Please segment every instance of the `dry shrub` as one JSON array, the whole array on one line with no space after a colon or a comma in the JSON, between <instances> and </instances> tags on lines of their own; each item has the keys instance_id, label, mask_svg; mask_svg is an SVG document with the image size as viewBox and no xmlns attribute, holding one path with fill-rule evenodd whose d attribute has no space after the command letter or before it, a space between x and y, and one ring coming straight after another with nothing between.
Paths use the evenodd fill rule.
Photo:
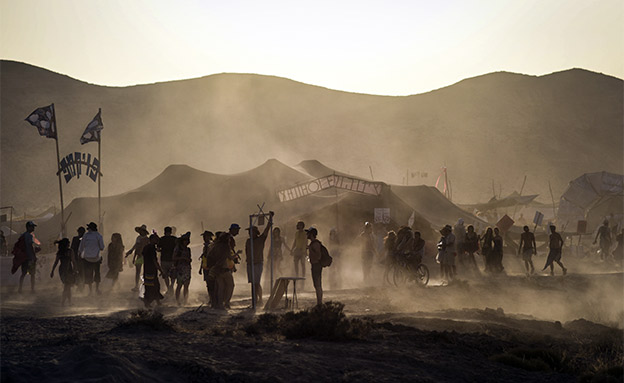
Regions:
<instances>
[{"instance_id":1,"label":"dry shrub","mask_svg":"<svg viewBox=\"0 0 624 383\"><path fill-rule=\"evenodd\" d=\"M496 355L491 358L493 361L505 364L510 366L524 369L530 371L563 371L565 366L561 357L557 352L551 350L539 348L516 348L518 349L513 349L503 354Z\"/></svg>"},{"instance_id":2,"label":"dry shrub","mask_svg":"<svg viewBox=\"0 0 624 383\"><path fill-rule=\"evenodd\" d=\"M118 322L115 328L122 330L142 330L165 331L175 331L173 325L166 319L164 317L162 313L155 311L141 309L139 310L130 312L129 317L126 319Z\"/></svg>"},{"instance_id":3,"label":"dry shrub","mask_svg":"<svg viewBox=\"0 0 624 383\"><path fill-rule=\"evenodd\" d=\"M263 314L253 323L245 327L245 331L249 335L278 332L288 339L302 339L307 338L328 341L340 341L362 339L369 334L372 326L370 322L365 320L347 318L343 311L345 304L331 301L300 312L289 312L279 316L272 314Z\"/></svg>"}]
</instances>

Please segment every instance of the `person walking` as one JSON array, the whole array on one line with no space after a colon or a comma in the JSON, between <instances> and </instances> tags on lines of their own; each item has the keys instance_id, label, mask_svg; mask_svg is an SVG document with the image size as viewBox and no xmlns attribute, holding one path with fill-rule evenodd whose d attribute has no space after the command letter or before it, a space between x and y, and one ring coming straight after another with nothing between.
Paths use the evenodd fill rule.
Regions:
<instances>
[{"instance_id":1,"label":"person walking","mask_svg":"<svg viewBox=\"0 0 624 383\"><path fill-rule=\"evenodd\" d=\"M191 279L191 262L192 264L191 249L189 248L191 232L187 232L179 238L178 245L174 251L173 262L174 260L177 276L177 283L175 293L176 300L178 305L185 304L188 302L189 287ZM180 301L180 293L183 287L183 302Z\"/></svg>"},{"instance_id":2,"label":"person walking","mask_svg":"<svg viewBox=\"0 0 624 383\"><path fill-rule=\"evenodd\" d=\"M58 245L58 248L55 260L50 274L50 278L53 278L56 267L60 263L58 274L63 284L63 290L61 302L61 305L64 306L66 301L71 306L71 287L74 285L75 281L74 267L75 259L74 253L70 247L70 242L68 238L64 238L54 243Z\"/></svg>"},{"instance_id":3,"label":"person walking","mask_svg":"<svg viewBox=\"0 0 624 383\"><path fill-rule=\"evenodd\" d=\"M479 236L475 231L473 225L468 225L464 241L464 249L466 253L467 263L473 274L479 274L479 268L478 268L474 254L479 250Z\"/></svg>"},{"instance_id":4,"label":"person walking","mask_svg":"<svg viewBox=\"0 0 624 383\"><path fill-rule=\"evenodd\" d=\"M533 233L529 231L529 227L525 225L523 228L523 232L521 235L520 241L518 249L518 254L522 253L522 258L524 262L527 276L532 275L535 271L532 259L532 256L537 254L536 247L535 237Z\"/></svg>"},{"instance_id":5,"label":"person walking","mask_svg":"<svg viewBox=\"0 0 624 383\"><path fill-rule=\"evenodd\" d=\"M567 270L561 261L562 249L564 242L560 234L556 230L556 226L552 225L549 227L551 233L549 237L549 252L547 260L545 265L542 271L546 270L550 265L550 275L554 277L554 267L553 262L555 262L562 268L563 275L567 275Z\"/></svg>"},{"instance_id":6,"label":"person walking","mask_svg":"<svg viewBox=\"0 0 624 383\"><path fill-rule=\"evenodd\" d=\"M142 265L143 265L142 251L145 246L149 243L148 232L146 225L143 225L139 227L135 227L135 231L139 234L137 237L133 246L126 254L127 258L130 254L134 254L131 264L135 265L135 285L132 291L138 291L141 274Z\"/></svg>"},{"instance_id":7,"label":"person walking","mask_svg":"<svg viewBox=\"0 0 624 383\"><path fill-rule=\"evenodd\" d=\"M610 254L610 249L612 244L612 240L611 231L609 228L609 220L605 219L602 226L598 230L594 239L593 244L596 244L598 239L601 239L599 244L600 248L600 257L603 261L608 259Z\"/></svg>"},{"instance_id":8,"label":"person walking","mask_svg":"<svg viewBox=\"0 0 624 383\"><path fill-rule=\"evenodd\" d=\"M159 240L158 245L158 249L161 253L160 264L163 271L162 274L167 290L167 294L173 293L174 284L176 279L174 263L173 262L173 253L176 247L177 239L172 233L172 227L168 226L164 228L164 235Z\"/></svg>"},{"instance_id":9,"label":"person walking","mask_svg":"<svg viewBox=\"0 0 624 383\"><path fill-rule=\"evenodd\" d=\"M18 241L23 241L24 257L20 262L21 268L21 275L19 281L18 293L21 293L24 279L27 274L30 274L31 293L35 291L36 266L37 262L36 253L41 250L39 241L34 237L34 232L37 225L32 221L28 221L26 224L26 230ZM15 266L15 259L14 261L14 268Z\"/></svg>"},{"instance_id":10,"label":"person walking","mask_svg":"<svg viewBox=\"0 0 624 383\"><path fill-rule=\"evenodd\" d=\"M501 273L505 270L502 263L503 257L503 239L501 235L498 227L495 227L494 229L493 246L492 253L493 271L497 273Z\"/></svg>"},{"instance_id":11,"label":"person walking","mask_svg":"<svg viewBox=\"0 0 624 383\"><path fill-rule=\"evenodd\" d=\"M164 298L160 291L160 285L158 275L158 273L163 274L163 271L158 261L157 250L159 239L158 235L152 234L149 238L149 243L142 249L142 254L144 262L143 267L143 275L145 290L143 300L146 308L150 308L153 301L155 301L156 305L160 305L160 300Z\"/></svg>"},{"instance_id":12,"label":"person walking","mask_svg":"<svg viewBox=\"0 0 624 383\"><path fill-rule=\"evenodd\" d=\"M210 252L209 257L214 257L215 261L215 266L211 269L210 273L215 275L215 289L213 301L213 308L222 310L230 308L230 302L234 288L233 270L234 266L234 259L237 257L231 248L231 235L228 231L218 235L214 245Z\"/></svg>"},{"instance_id":13,"label":"person walking","mask_svg":"<svg viewBox=\"0 0 624 383\"><path fill-rule=\"evenodd\" d=\"M84 288L84 269L83 265L84 263L83 259L79 255L79 249L81 240L84 235L86 231L85 227L81 226L77 228L77 235L72 238L71 243L71 248L74 254L75 260L75 265L76 281L77 289L80 293Z\"/></svg>"},{"instance_id":14,"label":"person walking","mask_svg":"<svg viewBox=\"0 0 624 383\"><path fill-rule=\"evenodd\" d=\"M92 292L92 283L95 282L95 286L96 294L100 295L99 285L101 280L100 271L102 260L100 253L105 248L103 238L99 232L97 226L94 222L90 222L87 226L87 231L82 238L79 249L80 256L84 261L85 284L87 284L89 288L89 296Z\"/></svg>"},{"instance_id":15,"label":"person walking","mask_svg":"<svg viewBox=\"0 0 624 383\"><path fill-rule=\"evenodd\" d=\"M209 305L212 305L212 301L215 281L214 276L210 274L210 270L214 265L214 258L209 255L211 250L214 245L213 239L214 235L211 231L205 231L201 234L204 241L203 246L202 253L199 259L200 263L199 274L202 275L205 282L207 291L209 298Z\"/></svg>"},{"instance_id":16,"label":"person walking","mask_svg":"<svg viewBox=\"0 0 624 383\"><path fill-rule=\"evenodd\" d=\"M316 228L312 227L306 230L307 238L310 242L308 248L308 256L311 266L311 274L314 288L316 293L317 305L321 305L323 300L322 277L322 267L320 263L321 257L321 242L317 238L318 232Z\"/></svg>"},{"instance_id":17,"label":"person walking","mask_svg":"<svg viewBox=\"0 0 624 383\"><path fill-rule=\"evenodd\" d=\"M119 273L123 271L124 253L124 246L121 234L119 233L113 233L111 236L111 241L107 248L107 261L108 271L105 277L112 280L111 289L115 287L118 279Z\"/></svg>"}]
</instances>

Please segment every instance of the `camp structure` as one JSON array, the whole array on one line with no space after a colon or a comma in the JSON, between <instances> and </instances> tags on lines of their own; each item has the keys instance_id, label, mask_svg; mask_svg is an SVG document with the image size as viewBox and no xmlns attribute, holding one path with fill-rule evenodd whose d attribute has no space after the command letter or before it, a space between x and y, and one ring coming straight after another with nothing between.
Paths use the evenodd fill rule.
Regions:
<instances>
[{"instance_id":1,"label":"camp structure","mask_svg":"<svg viewBox=\"0 0 624 383\"><path fill-rule=\"evenodd\" d=\"M415 186L404 186L392 185L391 189L395 194L421 214L423 217L436 226L442 227L447 224L453 225L458 222L459 217L463 219L466 225L476 225L475 229L485 228L488 223L454 204L449 200L435 187L423 185Z\"/></svg>"},{"instance_id":2,"label":"camp structure","mask_svg":"<svg viewBox=\"0 0 624 383\"><path fill-rule=\"evenodd\" d=\"M616 221L621 221L624 208L624 175L615 174L603 171L604 172L586 173L572 181L560 198L559 205L557 212L557 222L561 225L569 224L572 227L576 227L578 221L584 220L587 221L587 227L590 231L598 227L605 218L613 214Z\"/></svg>"}]
</instances>

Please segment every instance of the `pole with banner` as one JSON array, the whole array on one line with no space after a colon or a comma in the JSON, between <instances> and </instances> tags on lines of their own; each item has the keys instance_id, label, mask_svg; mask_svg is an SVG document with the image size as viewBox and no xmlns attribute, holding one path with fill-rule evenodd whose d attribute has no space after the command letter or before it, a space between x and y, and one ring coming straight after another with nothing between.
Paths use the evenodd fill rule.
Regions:
<instances>
[{"instance_id":1,"label":"pole with banner","mask_svg":"<svg viewBox=\"0 0 624 383\"><path fill-rule=\"evenodd\" d=\"M59 182L59 186L61 207L61 234L64 238L66 234L65 228L64 209L63 193L62 189L61 172L60 158L57 127L54 104L45 107L41 107L32 112L25 120L37 128L40 135L49 138L53 138L55 141L57 161L57 173Z\"/></svg>"},{"instance_id":2,"label":"pole with banner","mask_svg":"<svg viewBox=\"0 0 624 383\"><path fill-rule=\"evenodd\" d=\"M102 165L101 152L101 132L103 129L103 124L101 116L101 108L99 108L97 114L87 126L80 139L81 144L85 144L96 140L98 144L98 160L99 160L97 169L98 185L98 224L100 227L100 232L104 233L103 224L103 217L101 211L101 175L102 177L101 169Z\"/></svg>"}]
</instances>

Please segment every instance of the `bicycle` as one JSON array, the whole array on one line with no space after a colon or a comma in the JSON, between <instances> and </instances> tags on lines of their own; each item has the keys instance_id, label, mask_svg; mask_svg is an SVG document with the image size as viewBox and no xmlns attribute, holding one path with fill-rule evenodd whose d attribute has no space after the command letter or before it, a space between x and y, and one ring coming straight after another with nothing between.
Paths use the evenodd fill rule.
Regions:
<instances>
[{"instance_id":1,"label":"bicycle","mask_svg":"<svg viewBox=\"0 0 624 383\"><path fill-rule=\"evenodd\" d=\"M414 262L411 255L396 255L392 257L391 261L387 263L384 279L388 284L394 284L397 288L407 283L413 283L419 286L426 286L429 281L429 271L427 266L421 263L421 259L415 259L419 262Z\"/></svg>"}]
</instances>

